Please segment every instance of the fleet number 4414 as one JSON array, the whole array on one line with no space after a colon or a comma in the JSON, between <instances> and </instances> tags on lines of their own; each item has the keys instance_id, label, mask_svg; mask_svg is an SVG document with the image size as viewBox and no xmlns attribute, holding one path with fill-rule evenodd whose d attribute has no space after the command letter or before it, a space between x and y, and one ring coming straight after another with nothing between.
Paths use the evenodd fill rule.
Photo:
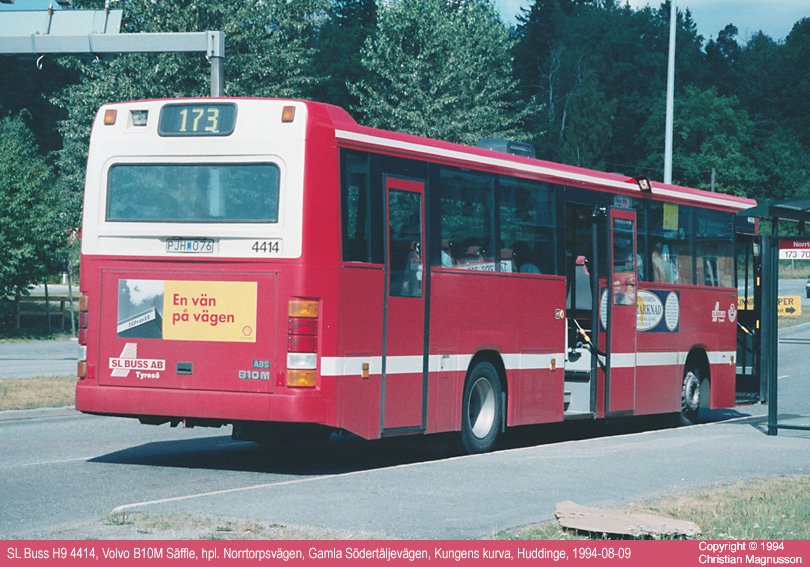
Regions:
<instances>
[{"instance_id":1,"label":"fleet number 4414","mask_svg":"<svg viewBox=\"0 0 810 567\"><path fill-rule=\"evenodd\" d=\"M261 241L254 241L254 242L251 248L256 254L261 254L276 255L281 253L281 240L263 240Z\"/></svg>"}]
</instances>

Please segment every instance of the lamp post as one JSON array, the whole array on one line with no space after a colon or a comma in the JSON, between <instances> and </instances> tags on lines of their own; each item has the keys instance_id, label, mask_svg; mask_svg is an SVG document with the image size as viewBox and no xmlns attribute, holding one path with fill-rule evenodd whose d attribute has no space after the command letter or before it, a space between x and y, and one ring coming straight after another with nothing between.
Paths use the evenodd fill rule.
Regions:
<instances>
[{"instance_id":1,"label":"lamp post","mask_svg":"<svg viewBox=\"0 0 810 567\"><path fill-rule=\"evenodd\" d=\"M664 183L668 184L672 184L672 163L674 96L675 54L677 19L675 0L671 0L670 28L666 102L666 121L665 144L664 169Z\"/></svg>"}]
</instances>

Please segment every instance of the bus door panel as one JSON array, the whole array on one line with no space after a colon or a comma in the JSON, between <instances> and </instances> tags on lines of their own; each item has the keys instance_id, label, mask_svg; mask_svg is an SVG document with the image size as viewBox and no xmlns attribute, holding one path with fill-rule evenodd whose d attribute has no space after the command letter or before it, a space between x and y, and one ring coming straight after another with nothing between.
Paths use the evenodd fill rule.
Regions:
<instances>
[{"instance_id":1,"label":"bus door panel","mask_svg":"<svg viewBox=\"0 0 810 567\"><path fill-rule=\"evenodd\" d=\"M381 364L383 317L384 270L382 265L360 264L346 264L341 268L338 319L337 327L341 336L340 354L352 367L354 372L347 372L341 377L338 413L338 426L367 438L377 438L380 432L381 390Z\"/></svg>"},{"instance_id":2,"label":"bus door panel","mask_svg":"<svg viewBox=\"0 0 810 567\"><path fill-rule=\"evenodd\" d=\"M611 209L609 219L610 260L608 286L601 298L600 315L607 330L608 356L608 372L606 390L607 405L606 410L608 414L633 411L635 407L637 308L637 281L636 218L635 211L619 209Z\"/></svg>"},{"instance_id":3,"label":"bus door panel","mask_svg":"<svg viewBox=\"0 0 810 567\"><path fill-rule=\"evenodd\" d=\"M386 287L384 313L382 379L382 410L381 427L383 434L423 430L425 418L424 406L426 381L425 362L425 300L424 277L425 271L424 236L424 182L387 177L385 181L386 193Z\"/></svg>"}]
</instances>

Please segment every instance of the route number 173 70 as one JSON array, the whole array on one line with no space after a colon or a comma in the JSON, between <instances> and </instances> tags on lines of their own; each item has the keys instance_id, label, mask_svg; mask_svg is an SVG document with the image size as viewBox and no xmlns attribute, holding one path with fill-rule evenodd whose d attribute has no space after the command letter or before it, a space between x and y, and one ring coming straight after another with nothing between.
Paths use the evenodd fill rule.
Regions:
<instances>
[{"instance_id":1,"label":"route number 173 70","mask_svg":"<svg viewBox=\"0 0 810 567\"><path fill-rule=\"evenodd\" d=\"M779 258L783 260L801 259L805 260L810 258L810 250L783 249L780 252Z\"/></svg>"}]
</instances>

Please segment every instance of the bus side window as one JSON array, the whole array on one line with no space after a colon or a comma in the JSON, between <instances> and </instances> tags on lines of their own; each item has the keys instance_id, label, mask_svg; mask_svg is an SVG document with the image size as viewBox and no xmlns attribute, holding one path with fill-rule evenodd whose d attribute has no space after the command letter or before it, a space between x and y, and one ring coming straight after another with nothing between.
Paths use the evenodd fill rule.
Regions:
<instances>
[{"instance_id":1,"label":"bus side window","mask_svg":"<svg viewBox=\"0 0 810 567\"><path fill-rule=\"evenodd\" d=\"M492 207L494 178L492 174L450 167L441 167L439 171L440 219L440 236L443 248L447 242L447 248L442 250L442 266L474 270L493 271L497 270L494 255L494 238L492 220ZM452 257L446 259L446 253Z\"/></svg>"},{"instance_id":2,"label":"bus side window","mask_svg":"<svg viewBox=\"0 0 810 567\"><path fill-rule=\"evenodd\" d=\"M696 210L696 254L697 284L716 287L734 287L733 236L733 216L729 213L719 211L703 210Z\"/></svg>"},{"instance_id":3,"label":"bus side window","mask_svg":"<svg viewBox=\"0 0 810 567\"><path fill-rule=\"evenodd\" d=\"M417 193L392 189L389 192L389 292L390 296L411 297L422 297L422 263L421 196Z\"/></svg>"},{"instance_id":4,"label":"bus side window","mask_svg":"<svg viewBox=\"0 0 810 567\"><path fill-rule=\"evenodd\" d=\"M342 151L341 156L341 207L343 260L351 262L374 262L371 234L369 155L356 152Z\"/></svg>"},{"instance_id":5,"label":"bus side window","mask_svg":"<svg viewBox=\"0 0 810 567\"><path fill-rule=\"evenodd\" d=\"M693 284L693 259L691 250L693 241L692 226L692 208L684 205L656 202L651 202L650 206L649 215L652 281L661 283L686 284Z\"/></svg>"},{"instance_id":6,"label":"bus side window","mask_svg":"<svg viewBox=\"0 0 810 567\"><path fill-rule=\"evenodd\" d=\"M510 245L501 256L502 271L542 274L556 274L555 209L554 190L546 183L531 180L501 176L498 185L500 231L499 240Z\"/></svg>"}]
</instances>

